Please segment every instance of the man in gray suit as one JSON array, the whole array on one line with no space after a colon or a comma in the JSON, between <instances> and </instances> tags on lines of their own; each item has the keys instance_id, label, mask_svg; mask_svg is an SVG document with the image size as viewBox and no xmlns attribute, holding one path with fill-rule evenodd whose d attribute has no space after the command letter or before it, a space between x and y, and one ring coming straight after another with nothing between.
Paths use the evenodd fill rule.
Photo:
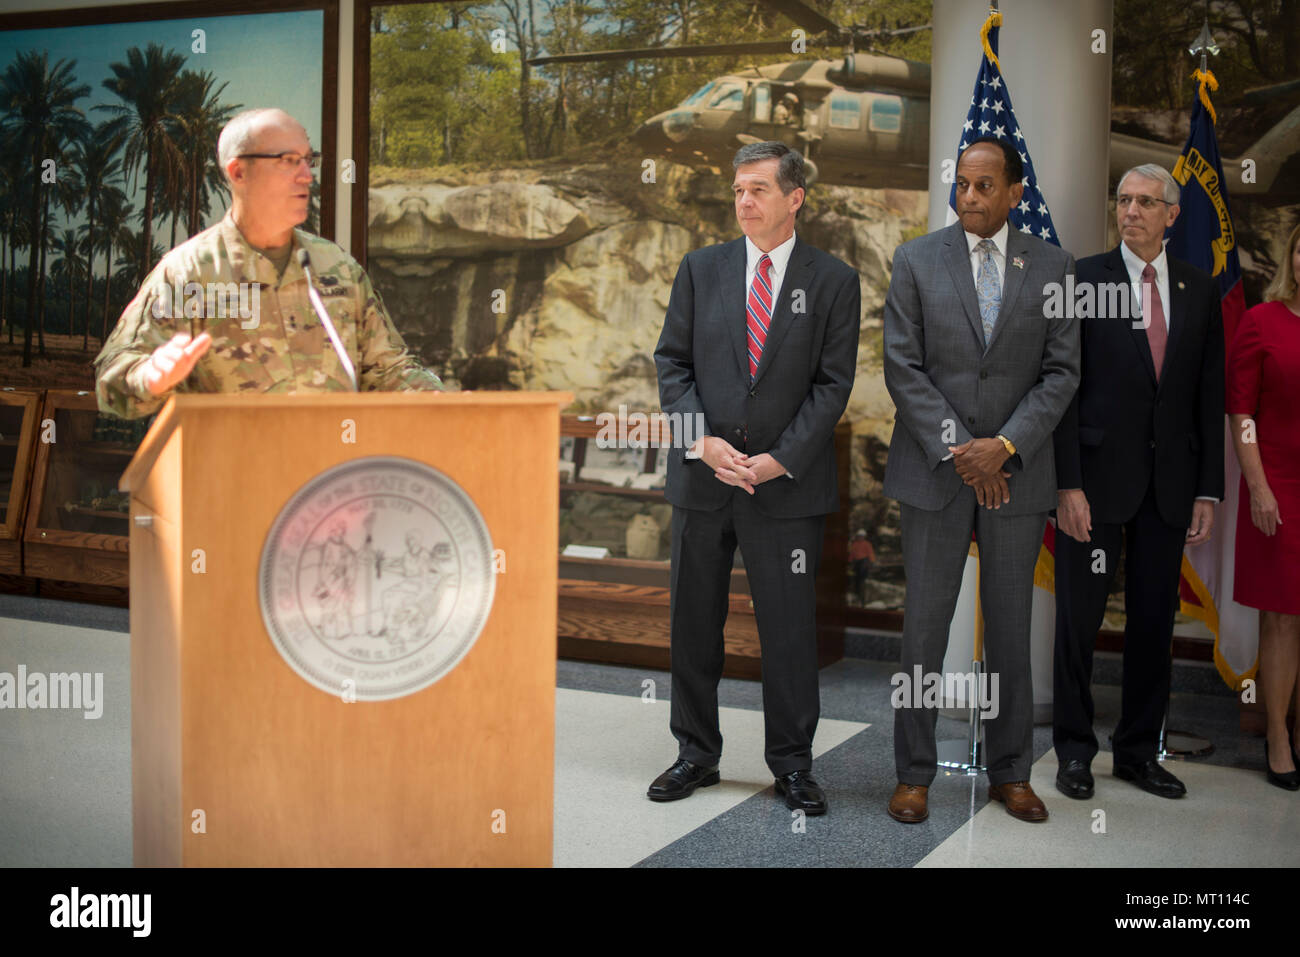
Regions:
<instances>
[{"instance_id":1,"label":"man in gray suit","mask_svg":"<svg viewBox=\"0 0 1300 957\"><path fill-rule=\"evenodd\" d=\"M1004 802L1009 813L1022 820L1045 821L1048 812L1028 784L1032 752L1032 698L1029 639L1034 567L1049 510L1057 504L1052 433L1079 385L1079 332L1074 319L1044 317L1045 286L1064 282L1075 266L1069 253L1008 226L1008 213L1021 200L1023 171L1019 153L1007 142L984 136L973 141L959 157L956 180L958 222L897 248L884 313L884 373L897 413L884 482L885 494L900 501L906 591L901 669L905 680L940 673L972 533L979 545L987 672L999 675L997 716L984 724L990 798ZM895 715L896 788L888 811L897 821L918 822L928 817L927 790L936 773L935 708L903 707ZM910 701L920 704L922 688L914 688Z\"/></svg>"}]
</instances>

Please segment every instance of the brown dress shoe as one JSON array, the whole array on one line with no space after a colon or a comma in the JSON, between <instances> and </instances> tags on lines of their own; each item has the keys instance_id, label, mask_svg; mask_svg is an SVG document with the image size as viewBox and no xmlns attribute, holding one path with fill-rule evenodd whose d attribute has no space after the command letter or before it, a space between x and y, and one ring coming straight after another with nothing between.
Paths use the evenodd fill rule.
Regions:
<instances>
[{"instance_id":1,"label":"brown dress shoe","mask_svg":"<svg viewBox=\"0 0 1300 957\"><path fill-rule=\"evenodd\" d=\"M1034 792L1027 781L1006 782L1001 785L990 785L989 794L990 799L1000 801L1005 804L1007 812L1018 819L1033 822L1045 821L1048 817L1048 812L1043 803Z\"/></svg>"},{"instance_id":2,"label":"brown dress shoe","mask_svg":"<svg viewBox=\"0 0 1300 957\"><path fill-rule=\"evenodd\" d=\"M888 805L888 812L895 820L905 823L920 823L928 817L927 800L928 787L899 783L896 788Z\"/></svg>"}]
</instances>

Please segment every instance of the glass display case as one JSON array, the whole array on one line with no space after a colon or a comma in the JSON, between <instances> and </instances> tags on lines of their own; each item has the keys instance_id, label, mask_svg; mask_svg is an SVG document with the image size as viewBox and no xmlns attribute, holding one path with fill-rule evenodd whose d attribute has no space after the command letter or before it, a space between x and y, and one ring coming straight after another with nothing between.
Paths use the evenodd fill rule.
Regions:
<instances>
[{"instance_id":1,"label":"glass display case","mask_svg":"<svg viewBox=\"0 0 1300 957\"><path fill-rule=\"evenodd\" d=\"M563 416L561 422L558 639L561 656L667 669L669 658L669 589L672 506L664 498L669 437L648 429L644 443L604 443L601 425L593 416ZM847 540L848 425L842 422L835 435L840 468L842 512L828 517L822 564L817 580L819 660L825 665L843 656L844 556ZM728 617L724 634L725 658L724 673L733 677L760 677L759 639L742 559L738 549L731 579Z\"/></svg>"},{"instance_id":2,"label":"glass display case","mask_svg":"<svg viewBox=\"0 0 1300 957\"><path fill-rule=\"evenodd\" d=\"M52 390L46 393L38 430L32 494L26 523L24 568L27 575L64 581L117 586L128 585L129 496L117 490L117 483L147 431L150 419L124 420L101 414L92 393Z\"/></svg>"},{"instance_id":3,"label":"glass display case","mask_svg":"<svg viewBox=\"0 0 1300 957\"><path fill-rule=\"evenodd\" d=\"M31 476L38 414L41 396L39 391L0 388L0 576L17 576L22 574L22 527Z\"/></svg>"},{"instance_id":4,"label":"glass display case","mask_svg":"<svg viewBox=\"0 0 1300 957\"><path fill-rule=\"evenodd\" d=\"M605 549L612 558L666 563L669 556L671 507L665 502L663 490L666 479L667 450L650 445L644 447L606 448L597 440L595 422L585 417L567 417L563 420L561 448L561 504L559 539L561 550Z\"/></svg>"}]
</instances>

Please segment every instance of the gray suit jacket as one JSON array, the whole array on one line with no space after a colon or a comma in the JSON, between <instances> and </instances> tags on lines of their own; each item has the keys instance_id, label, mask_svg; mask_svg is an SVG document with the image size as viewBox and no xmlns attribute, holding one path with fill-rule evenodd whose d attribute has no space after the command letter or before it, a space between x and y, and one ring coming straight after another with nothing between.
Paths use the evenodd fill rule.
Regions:
<instances>
[{"instance_id":1,"label":"gray suit jacket","mask_svg":"<svg viewBox=\"0 0 1300 957\"><path fill-rule=\"evenodd\" d=\"M884 494L920 509L939 510L953 500L963 484L952 463L944 461L949 447L971 439L1006 435L1018 450L1007 464L1010 503L1000 508L1000 514L1025 514L1055 508L1057 497L1052 434L1077 389L1080 376L1079 330L1076 319L1044 317L1045 285L1064 282L1075 262L1066 251L1014 228L1010 230L1000 313L989 345L985 346L968 248L961 225L957 223L904 244L896 250L884 313L884 376L897 410L884 481Z\"/></svg>"}]
</instances>

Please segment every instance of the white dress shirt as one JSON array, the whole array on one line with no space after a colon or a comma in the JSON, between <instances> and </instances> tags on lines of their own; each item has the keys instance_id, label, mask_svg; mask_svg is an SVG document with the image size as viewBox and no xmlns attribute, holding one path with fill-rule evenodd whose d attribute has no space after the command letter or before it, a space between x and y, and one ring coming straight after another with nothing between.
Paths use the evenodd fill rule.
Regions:
<instances>
[{"instance_id":1,"label":"white dress shirt","mask_svg":"<svg viewBox=\"0 0 1300 957\"><path fill-rule=\"evenodd\" d=\"M1166 333L1172 331L1172 319L1170 305L1168 262L1163 245L1160 252L1151 263L1155 272L1154 290L1160 297L1162 311L1166 321ZM1141 316L1142 304L1142 273L1147 263L1130 249L1126 243L1121 242L1121 254L1130 279L1133 297L1134 308Z\"/></svg>"},{"instance_id":2,"label":"white dress shirt","mask_svg":"<svg viewBox=\"0 0 1300 957\"><path fill-rule=\"evenodd\" d=\"M795 236L792 232L791 237L767 253L771 261L771 268L769 274L769 283L772 293L773 314L775 313L784 277L795 242ZM763 254L747 235L745 239L746 257L745 295L747 299L757 271L758 262Z\"/></svg>"},{"instance_id":3,"label":"white dress shirt","mask_svg":"<svg viewBox=\"0 0 1300 957\"><path fill-rule=\"evenodd\" d=\"M991 255L998 273L999 283L999 289L1005 285L1006 258L1007 245L1009 234L1009 221L1004 223L1000 230L990 238L997 249ZM983 256L983 252L975 247L984 239L976 234L964 231L968 247L973 279L978 290L979 280L979 269Z\"/></svg>"}]
</instances>

